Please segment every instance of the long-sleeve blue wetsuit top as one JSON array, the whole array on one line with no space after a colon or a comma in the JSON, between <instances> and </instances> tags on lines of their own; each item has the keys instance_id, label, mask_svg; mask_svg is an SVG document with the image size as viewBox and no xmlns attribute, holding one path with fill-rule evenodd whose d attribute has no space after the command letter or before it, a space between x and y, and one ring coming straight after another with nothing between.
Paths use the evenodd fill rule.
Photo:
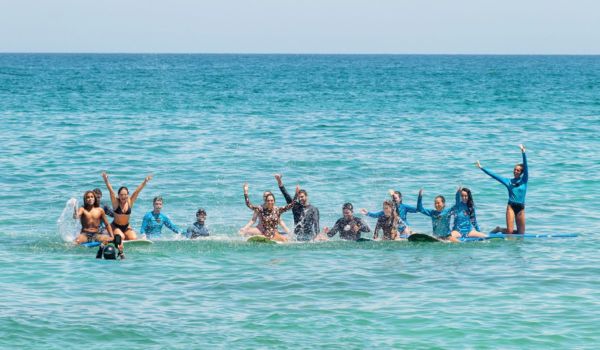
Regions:
<instances>
[{"instance_id":1,"label":"long-sleeve blue wetsuit top","mask_svg":"<svg viewBox=\"0 0 600 350\"><path fill-rule=\"evenodd\" d=\"M421 213L427 216L431 217L433 234L439 237L447 237L450 233L450 220L452 213L452 208L446 208L440 211L433 209L425 209L422 204L422 196L419 194L417 204L417 210Z\"/></svg>"},{"instance_id":2,"label":"long-sleeve blue wetsuit top","mask_svg":"<svg viewBox=\"0 0 600 350\"><path fill-rule=\"evenodd\" d=\"M140 232L141 234L145 234L149 236L160 237L163 225L171 230L176 233L181 233L180 229L174 224L170 220L167 216L161 213L155 214L152 210L144 215L142 225Z\"/></svg>"},{"instance_id":3,"label":"long-sleeve blue wetsuit top","mask_svg":"<svg viewBox=\"0 0 600 350\"><path fill-rule=\"evenodd\" d=\"M402 233L409 224L407 220L407 213L417 213L417 208L415 207L403 204L395 204L397 213L400 219L398 225L398 233ZM374 218L378 218L384 215L384 211L379 211L377 212L367 212L367 216Z\"/></svg>"},{"instance_id":4,"label":"long-sleeve blue wetsuit top","mask_svg":"<svg viewBox=\"0 0 600 350\"><path fill-rule=\"evenodd\" d=\"M519 178L514 178L510 179L501 177L491 171L486 169L482 167L481 170L488 175L504 185L507 188L509 197L508 203L525 204L525 198L527 189L528 175L528 169L527 160L525 152L522 153L523 163L523 172Z\"/></svg>"},{"instance_id":5,"label":"long-sleeve blue wetsuit top","mask_svg":"<svg viewBox=\"0 0 600 350\"><path fill-rule=\"evenodd\" d=\"M461 191L457 191L455 201L456 199L456 203L452 210L455 215L453 230L460 232L464 236L471 232L474 229L480 231L476 218L475 208L472 208L472 213L469 213L469 209L466 203L461 202Z\"/></svg>"}]
</instances>

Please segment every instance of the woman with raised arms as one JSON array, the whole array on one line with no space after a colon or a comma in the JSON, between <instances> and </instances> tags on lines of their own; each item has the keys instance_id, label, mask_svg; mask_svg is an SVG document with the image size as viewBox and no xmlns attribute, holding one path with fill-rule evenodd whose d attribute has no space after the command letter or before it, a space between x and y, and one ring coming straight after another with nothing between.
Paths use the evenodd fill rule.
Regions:
<instances>
[{"instance_id":1,"label":"woman with raised arms","mask_svg":"<svg viewBox=\"0 0 600 350\"><path fill-rule=\"evenodd\" d=\"M130 197L128 187L120 187L116 195L109 181L107 172L103 172L102 176L109 192L114 214L114 219L111 225L115 235L120 235L123 240L133 240L137 239L136 233L130 226L130 217L132 208L140 193L147 183L152 179L152 175L148 175L140 185L136 189Z\"/></svg>"},{"instance_id":2,"label":"woman with raised arms","mask_svg":"<svg viewBox=\"0 0 600 350\"><path fill-rule=\"evenodd\" d=\"M277 229L281 222L281 214L290 209L294 203L293 201L282 207L275 206L275 197L271 192L267 192L263 195L264 203L260 206L253 205L250 201L248 193L248 185L246 182L243 186L245 202L247 207L254 211L254 215L251 221L239 231L245 235L262 235L270 239L278 241L287 241L287 238L280 234ZM257 218L259 219L259 224L255 227L251 227ZM285 227L287 233L287 227Z\"/></svg>"},{"instance_id":3,"label":"woman with raised arms","mask_svg":"<svg viewBox=\"0 0 600 350\"><path fill-rule=\"evenodd\" d=\"M500 232L508 234L516 233L521 234L525 234L525 198L527 189L528 177L528 169L525 148L521 143L520 147L522 154L522 163L516 164L513 170L513 179L500 177L491 171L482 167L478 159L476 166L489 176L495 179L507 188L509 196L506 211L506 228L497 227L491 232ZM514 222L516 221L517 230L514 230Z\"/></svg>"}]
</instances>

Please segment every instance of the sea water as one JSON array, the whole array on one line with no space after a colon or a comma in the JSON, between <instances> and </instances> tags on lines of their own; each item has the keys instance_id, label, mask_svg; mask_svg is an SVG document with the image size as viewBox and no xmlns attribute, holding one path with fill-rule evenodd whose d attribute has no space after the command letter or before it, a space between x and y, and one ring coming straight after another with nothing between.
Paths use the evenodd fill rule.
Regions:
<instances>
[{"instance_id":1,"label":"sea water","mask_svg":"<svg viewBox=\"0 0 600 350\"><path fill-rule=\"evenodd\" d=\"M334 348L490 348L595 348L600 341L599 223L600 161L600 56L190 55L117 55L1 54L0 69L0 348L45 349ZM519 143L527 148L530 176L526 208L528 233L577 233L579 238L496 241L463 244L357 243L335 240L322 243L267 245L245 243L237 232L253 214L244 204L242 184L249 182L251 201L260 205L263 190L274 190L278 206L284 203L272 174L280 172L290 193L298 183L308 191L310 202L321 210L320 227L333 225L346 201L356 208L380 209L389 189L401 190L405 204L415 205L418 191L424 189L424 206L432 208L435 195L442 194L452 206L457 185L471 187L482 231L504 224L507 190L474 166L475 161L508 178L521 158ZM96 260L94 249L74 247L62 239L65 223L56 224L68 200L98 186L109 200L100 172L107 171L114 187L127 186L132 192L148 174L154 174L132 209L131 224L138 231L144 214L152 209L152 197L164 197L164 213L183 229L193 223L198 207L206 208L210 240L184 241L166 232L154 245L128 248L124 262ZM408 214L414 231L431 232L431 220L422 214ZM291 212L282 216L290 228L293 224Z\"/></svg>"}]
</instances>

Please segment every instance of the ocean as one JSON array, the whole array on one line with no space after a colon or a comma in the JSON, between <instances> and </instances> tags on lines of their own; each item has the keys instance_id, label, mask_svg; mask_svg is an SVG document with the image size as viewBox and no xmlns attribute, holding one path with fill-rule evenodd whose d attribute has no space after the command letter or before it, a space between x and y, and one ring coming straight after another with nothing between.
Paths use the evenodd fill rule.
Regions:
<instances>
[{"instance_id":1,"label":"ocean","mask_svg":"<svg viewBox=\"0 0 600 350\"><path fill-rule=\"evenodd\" d=\"M600 56L306 55L0 54L0 349L98 349L110 347L129 349L257 349L369 348L480 349L595 349L600 341L599 223L600 152ZM526 211L528 233L578 233L578 238L493 241L456 244L416 244L405 242L346 242L335 239L319 243L269 245L247 244L237 232L253 215L244 203L242 185L248 181L252 201L260 205L262 191L273 190L278 205L285 203L272 174L281 173L289 192L298 184L308 191L310 202L321 210L321 227L334 225L346 201L356 207L379 211L389 189L401 190L405 204L416 205L417 193L423 187L425 207L432 208L435 195L442 194L452 206L457 185L472 189L480 227L485 232L504 224L507 190L474 166L475 161L507 178L521 160L519 143L527 148L529 177ZM149 174L154 175L133 207L131 225L139 231L143 215L152 209L152 197L163 196L165 213L182 229L194 223L197 208L206 208L210 239L193 241L179 239L164 229L163 238L152 245L127 248L124 261L95 260L95 249L75 247L63 239L65 227L57 224L70 197L81 201L84 191L99 187L109 199L100 173L107 171L114 187L127 186L132 190ZM407 216L414 231L431 232L431 219L419 213ZM291 212L282 216L289 227L294 226ZM373 230L376 220L366 219Z\"/></svg>"}]
</instances>

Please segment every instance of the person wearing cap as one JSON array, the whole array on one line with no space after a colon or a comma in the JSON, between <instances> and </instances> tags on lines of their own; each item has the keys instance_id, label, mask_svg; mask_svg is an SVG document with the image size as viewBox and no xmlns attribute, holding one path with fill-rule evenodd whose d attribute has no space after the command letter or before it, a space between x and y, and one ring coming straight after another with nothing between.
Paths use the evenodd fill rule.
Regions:
<instances>
[{"instance_id":1,"label":"person wearing cap","mask_svg":"<svg viewBox=\"0 0 600 350\"><path fill-rule=\"evenodd\" d=\"M161 213L163 205L163 201L162 197L158 196L153 199L153 210L145 214L143 218L142 225L140 232L141 234L145 234L148 238L156 238L161 236L162 227L165 226L175 233L180 235L182 232L176 225L172 223L170 219L166 215Z\"/></svg>"},{"instance_id":2,"label":"person wearing cap","mask_svg":"<svg viewBox=\"0 0 600 350\"><path fill-rule=\"evenodd\" d=\"M186 238L194 239L202 237L209 237L209 232L205 224L206 216L206 212L203 208L199 208L196 213L196 219L198 220L191 225L187 228Z\"/></svg>"},{"instance_id":3,"label":"person wearing cap","mask_svg":"<svg viewBox=\"0 0 600 350\"><path fill-rule=\"evenodd\" d=\"M353 205L350 203L345 203L342 208L343 210L343 217L337 220L333 227L330 229L327 227L324 228L324 233L330 238L339 233L341 239L356 241L361 238L361 233L371 232L369 226L360 218L353 215Z\"/></svg>"}]
</instances>

